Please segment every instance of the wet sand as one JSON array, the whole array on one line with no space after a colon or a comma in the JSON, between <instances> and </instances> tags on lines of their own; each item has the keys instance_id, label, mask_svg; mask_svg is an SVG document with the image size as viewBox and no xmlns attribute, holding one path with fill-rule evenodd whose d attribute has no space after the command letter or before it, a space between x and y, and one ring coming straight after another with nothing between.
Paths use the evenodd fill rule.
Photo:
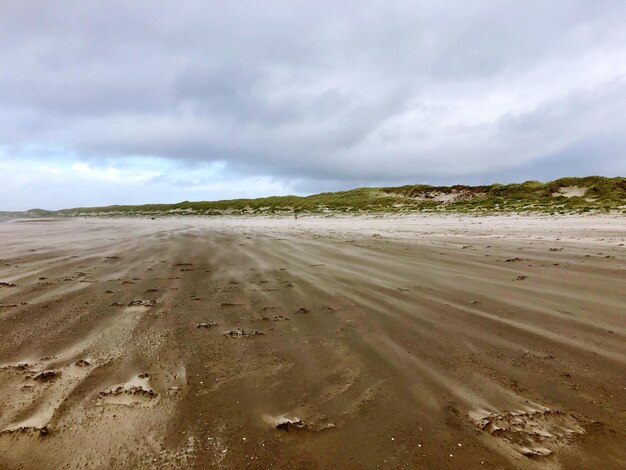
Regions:
<instances>
[{"instance_id":1,"label":"wet sand","mask_svg":"<svg viewBox=\"0 0 626 470\"><path fill-rule=\"evenodd\" d=\"M626 454L626 217L504 217L413 216L407 217L167 219L13 221L0 224L0 468L550 468L625 468Z\"/></svg>"}]
</instances>

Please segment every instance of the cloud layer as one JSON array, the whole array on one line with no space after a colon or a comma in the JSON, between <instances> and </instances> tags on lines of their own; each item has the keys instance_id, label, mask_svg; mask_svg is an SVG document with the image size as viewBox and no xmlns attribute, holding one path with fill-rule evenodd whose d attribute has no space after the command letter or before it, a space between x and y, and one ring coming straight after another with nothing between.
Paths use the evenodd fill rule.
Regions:
<instances>
[{"instance_id":1,"label":"cloud layer","mask_svg":"<svg viewBox=\"0 0 626 470\"><path fill-rule=\"evenodd\" d=\"M259 178L273 183L256 187L255 195L267 189L303 192L376 183L475 181L496 177L512 179L532 167L532 177L542 178L541 162L559 162L561 175L574 174L578 168L615 175L625 167L626 93L626 5L623 1L552 0L548 1L300 2L296 1L232 2L181 1L38 2L25 0L0 4L0 159L6 172L18 173L25 168L62 167L68 159L93 170L121 174L145 159L146 180L133 183L151 200L149 185L159 183L174 171L207 175L204 184L226 178L236 186ZM579 149L586 148L588 160L600 162L597 166L582 164ZM163 164L151 174L149 168L156 159ZM207 164L221 171L206 173Z\"/></svg>"}]
</instances>

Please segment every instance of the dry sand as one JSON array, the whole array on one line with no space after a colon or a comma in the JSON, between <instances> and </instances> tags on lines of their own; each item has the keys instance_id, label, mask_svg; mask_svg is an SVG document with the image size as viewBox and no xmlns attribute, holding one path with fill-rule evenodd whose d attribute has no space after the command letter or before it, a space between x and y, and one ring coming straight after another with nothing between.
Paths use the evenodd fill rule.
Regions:
<instances>
[{"instance_id":1,"label":"dry sand","mask_svg":"<svg viewBox=\"0 0 626 470\"><path fill-rule=\"evenodd\" d=\"M83 220L17 221L0 223L0 404L0 468L524 468L625 468L626 460L626 217L486 217L430 216L275 219L267 218L136 220Z\"/></svg>"}]
</instances>

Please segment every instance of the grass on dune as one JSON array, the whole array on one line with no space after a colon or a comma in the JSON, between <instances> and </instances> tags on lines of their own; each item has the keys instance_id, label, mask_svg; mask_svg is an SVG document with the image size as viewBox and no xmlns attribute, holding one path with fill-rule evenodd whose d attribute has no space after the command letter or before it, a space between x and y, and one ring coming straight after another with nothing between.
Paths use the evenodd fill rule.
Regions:
<instances>
[{"instance_id":1,"label":"grass on dune","mask_svg":"<svg viewBox=\"0 0 626 470\"><path fill-rule=\"evenodd\" d=\"M275 196L262 198L191 202L187 201L171 204L121 205L101 207L85 207L52 211L33 209L26 214L32 216L76 216L83 215L120 216L154 216L187 214L206 215L247 214L312 213L393 212L426 211L479 212L524 212L575 213L611 211L626 212L626 178L620 177L612 178L591 176L582 178L567 177L544 183L538 181L501 185L465 186L461 185L449 186L411 185L398 187L360 188L347 191L322 193L309 196ZM583 195L573 195L567 192L572 188Z\"/></svg>"}]
</instances>

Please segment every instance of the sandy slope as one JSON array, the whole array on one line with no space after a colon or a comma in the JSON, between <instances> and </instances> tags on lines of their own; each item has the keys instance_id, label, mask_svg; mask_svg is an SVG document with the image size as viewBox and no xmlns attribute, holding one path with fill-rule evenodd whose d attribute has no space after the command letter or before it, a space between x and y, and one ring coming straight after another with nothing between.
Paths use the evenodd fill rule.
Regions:
<instances>
[{"instance_id":1,"label":"sandy slope","mask_svg":"<svg viewBox=\"0 0 626 470\"><path fill-rule=\"evenodd\" d=\"M0 224L0 296L0 468L208 468L625 468L626 458L626 218L455 217L435 216L407 218L91 220L25 221Z\"/></svg>"}]
</instances>

